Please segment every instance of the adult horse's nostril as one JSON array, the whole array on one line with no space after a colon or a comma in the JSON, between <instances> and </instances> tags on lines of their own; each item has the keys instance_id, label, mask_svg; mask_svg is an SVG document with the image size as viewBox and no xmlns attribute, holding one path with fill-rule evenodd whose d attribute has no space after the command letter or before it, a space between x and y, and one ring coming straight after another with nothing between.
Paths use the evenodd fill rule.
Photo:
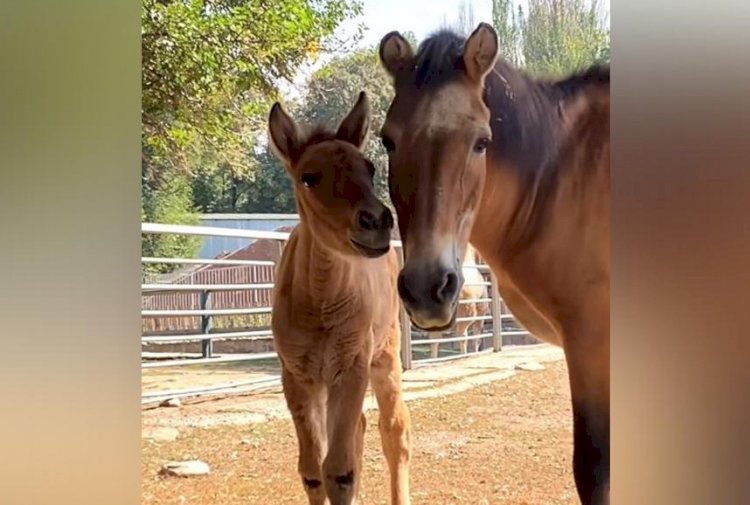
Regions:
<instances>
[{"instance_id":1,"label":"adult horse's nostril","mask_svg":"<svg viewBox=\"0 0 750 505\"><path fill-rule=\"evenodd\" d=\"M363 230L369 231L374 230L378 228L378 220L373 214L366 210L360 210L357 217L357 223L359 227Z\"/></svg>"},{"instance_id":2,"label":"adult horse's nostril","mask_svg":"<svg viewBox=\"0 0 750 505\"><path fill-rule=\"evenodd\" d=\"M453 271L447 271L443 276L440 283L436 287L433 294L435 301L442 303L449 303L453 301L458 294L459 284L459 279L457 273Z\"/></svg>"},{"instance_id":3,"label":"adult horse's nostril","mask_svg":"<svg viewBox=\"0 0 750 505\"><path fill-rule=\"evenodd\" d=\"M381 224L383 229L390 229L394 227L394 222L392 214L388 208L384 208L381 218Z\"/></svg>"}]
</instances>

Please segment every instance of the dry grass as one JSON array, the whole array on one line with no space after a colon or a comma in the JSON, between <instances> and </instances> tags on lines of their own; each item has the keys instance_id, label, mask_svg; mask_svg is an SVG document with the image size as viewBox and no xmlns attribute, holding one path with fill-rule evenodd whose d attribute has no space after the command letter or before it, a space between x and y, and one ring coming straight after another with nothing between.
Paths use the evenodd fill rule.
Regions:
<instances>
[{"instance_id":1,"label":"dry grass","mask_svg":"<svg viewBox=\"0 0 750 505\"><path fill-rule=\"evenodd\" d=\"M569 397L564 361L548 363L544 371L520 373L509 379L474 388L464 393L409 402L413 424L412 505L469 504L501 505L576 504L571 465L572 436ZM297 446L291 421L284 420L246 426L183 429L178 441L166 443L143 441L143 503L152 505L191 504L196 505L303 504L307 502L296 472ZM388 477L376 426L378 412L369 412L361 503L388 504ZM213 471L209 476L185 479L159 477L156 472L164 462L174 459L200 459L210 464Z\"/></svg>"}]
</instances>

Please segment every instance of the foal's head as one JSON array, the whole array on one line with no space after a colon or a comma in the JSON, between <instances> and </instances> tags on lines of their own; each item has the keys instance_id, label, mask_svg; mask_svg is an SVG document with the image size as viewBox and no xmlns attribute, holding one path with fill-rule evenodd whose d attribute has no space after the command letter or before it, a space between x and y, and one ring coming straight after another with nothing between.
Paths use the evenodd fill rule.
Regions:
<instances>
[{"instance_id":1,"label":"foal's head","mask_svg":"<svg viewBox=\"0 0 750 505\"><path fill-rule=\"evenodd\" d=\"M362 91L357 102L335 132L318 127L304 133L279 103L275 103L270 112L269 129L273 150L283 163L294 184L298 210L301 219L322 243L342 254L378 257L389 251L393 219L389 210L375 195L373 183L376 167L361 153L369 128L370 115L367 95Z\"/></svg>"},{"instance_id":2,"label":"foal's head","mask_svg":"<svg viewBox=\"0 0 750 505\"><path fill-rule=\"evenodd\" d=\"M425 41L415 54L409 42L396 32L388 33L380 43L380 59L394 80L395 95L381 132L383 144L389 154L389 174L390 194L398 215L400 233L404 244L405 264L399 278L399 292L414 323L425 329L443 329L450 325L454 316L462 279L460 267L483 188L486 169L486 150L492 139L490 112L483 99L485 78L495 65L498 53L498 37L489 25L483 23L466 39L440 33Z\"/></svg>"}]
</instances>

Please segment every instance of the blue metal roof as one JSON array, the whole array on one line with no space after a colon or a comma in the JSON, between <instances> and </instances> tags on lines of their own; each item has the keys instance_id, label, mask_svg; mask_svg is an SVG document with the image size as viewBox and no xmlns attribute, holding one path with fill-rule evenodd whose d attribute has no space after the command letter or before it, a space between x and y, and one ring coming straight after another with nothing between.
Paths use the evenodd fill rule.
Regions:
<instances>
[{"instance_id":1,"label":"blue metal roof","mask_svg":"<svg viewBox=\"0 0 750 505\"><path fill-rule=\"evenodd\" d=\"M201 216L201 226L236 229L266 231L273 231L281 227L288 227L298 225L299 219L296 214L206 214ZM202 237L202 242L198 257L202 259L214 258L220 254L232 252L250 245L255 240L226 237Z\"/></svg>"}]
</instances>

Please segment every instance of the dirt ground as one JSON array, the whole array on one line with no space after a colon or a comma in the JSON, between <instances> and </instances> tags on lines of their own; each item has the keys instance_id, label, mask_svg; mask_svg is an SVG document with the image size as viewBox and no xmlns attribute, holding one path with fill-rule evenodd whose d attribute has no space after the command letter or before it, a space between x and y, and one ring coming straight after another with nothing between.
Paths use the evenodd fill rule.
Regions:
<instances>
[{"instance_id":1,"label":"dirt ground","mask_svg":"<svg viewBox=\"0 0 750 505\"><path fill-rule=\"evenodd\" d=\"M478 385L452 394L409 401L413 427L413 459L411 473L412 505L472 504L483 505L569 505L577 503L571 467L572 421L564 360L545 362L543 370L518 372L505 379ZM151 505L307 504L296 470L297 446L291 421L285 418L251 424L201 424L179 423L179 438L170 442L159 442L144 438L142 449L143 504ZM381 450L377 426L377 411L367 411L368 428L366 433L361 505L388 504L388 473ZM168 460L200 459L211 466L211 475L189 478L160 477L157 470ZM158 409L144 413L144 426L161 417L185 418L186 413L170 414L194 407L190 405L177 409Z\"/></svg>"}]
</instances>

